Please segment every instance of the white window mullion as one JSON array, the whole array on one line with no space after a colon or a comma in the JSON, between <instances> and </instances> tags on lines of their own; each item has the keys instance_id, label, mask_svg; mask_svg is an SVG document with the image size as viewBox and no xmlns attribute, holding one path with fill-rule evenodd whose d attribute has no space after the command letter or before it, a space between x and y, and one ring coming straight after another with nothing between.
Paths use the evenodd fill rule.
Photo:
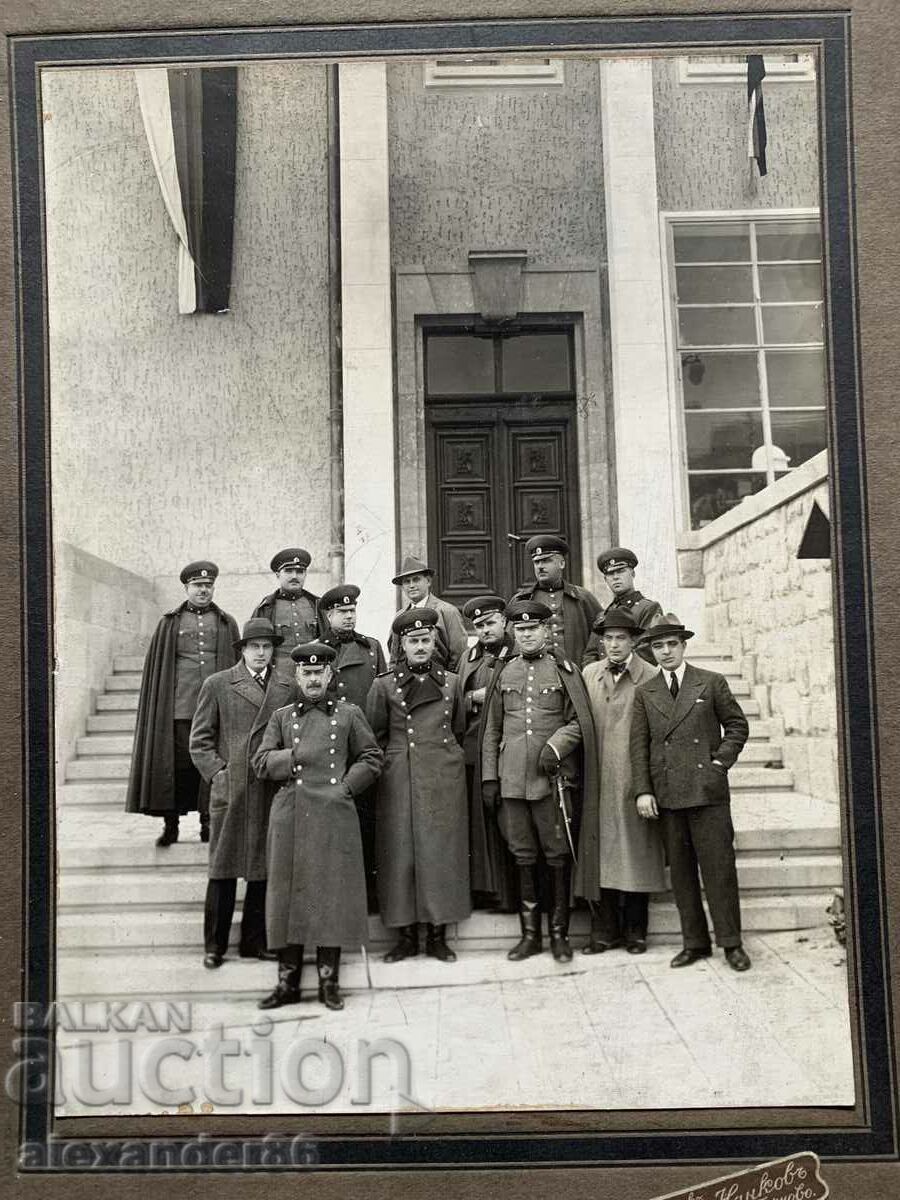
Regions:
<instances>
[{"instance_id":1,"label":"white window mullion","mask_svg":"<svg viewBox=\"0 0 900 1200\"><path fill-rule=\"evenodd\" d=\"M754 308L758 347L757 356L763 435L765 448L767 485L774 482L775 476L772 449L772 437L765 352L765 347L757 249L756 224L753 220L749 224L752 265L752 283L755 303Z\"/></svg>"}]
</instances>

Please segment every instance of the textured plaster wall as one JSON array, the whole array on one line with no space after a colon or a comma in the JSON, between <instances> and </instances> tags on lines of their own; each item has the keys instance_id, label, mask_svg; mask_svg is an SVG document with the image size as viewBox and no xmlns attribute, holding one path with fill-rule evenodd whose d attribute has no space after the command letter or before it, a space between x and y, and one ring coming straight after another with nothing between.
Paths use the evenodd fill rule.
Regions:
<instances>
[{"instance_id":1,"label":"textured plaster wall","mask_svg":"<svg viewBox=\"0 0 900 1200\"><path fill-rule=\"evenodd\" d=\"M176 573L188 559L211 556L222 567L221 600L241 620L272 579L266 566L275 548L305 544L315 557L310 586L325 585L329 544L328 327L325 67L261 63L239 69L236 205L231 311L228 315L178 316L176 289L176 245L148 152L131 70L51 71L44 73L54 537L155 582L160 605L183 596Z\"/></svg>"},{"instance_id":2,"label":"textured plaster wall","mask_svg":"<svg viewBox=\"0 0 900 1200\"><path fill-rule=\"evenodd\" d=\"M742 660L764 710L783 720L785 765L794 772L797 789L836 804L838 797L834 630L830 560L797 560L796 555L814 500L828 512L828 483L823 482L716 542L702 551L707 613L707 633L711 641L729 643Z\"/></svg>"},{"instance_id":3,"label":"textured plaster wall","mask_svg":"<svg viewBox=\"0 0 900 1200\"><path fill-rule=\"evenodd\" d=\"M657 129L656 152L660 209L673 211L813 207L819 204L816 86L812 83L763 83L768 139L768 174L760 179L755 163L748 158L746 83L740 82L713 85L679 84L677 58L654 60L654 105Z\"/></svg>"},{"instance_id":4,"label":"textured plaster wall","mask_svg":"<svg viewBox=\"0 0 900 1200\"><path fill-rule=\"evenodd\" d=\"M425 89L423 64L390 64L387 71L391 186L391 252L394 265L464 266L470 249L509 248L526 249L530 261L553 265L587 257L605 258L599 72L599 63L573 60L566 62L564 88Z\"/></svg>"}]
</instances>

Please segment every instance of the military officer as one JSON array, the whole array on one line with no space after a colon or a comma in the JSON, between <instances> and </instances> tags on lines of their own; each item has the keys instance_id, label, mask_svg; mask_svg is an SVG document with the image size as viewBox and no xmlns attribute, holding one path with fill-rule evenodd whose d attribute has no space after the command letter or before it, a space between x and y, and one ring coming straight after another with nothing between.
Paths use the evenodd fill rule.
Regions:
<instances>
[{"instance_id":1,"label":"military officer","mask_svg":"<svg viewBox=\"0 0 900 1200\"><path fill-rule=\"evenodd\" d=\"M464 734L464 713L455 675L434 661L438 614L429 607L415 607L396 616L391 631L399 639L400 663L375 680L367 702L367 718L385 754L385 768L378 784L376 808L376 837L378 900L383 924L399 932L398 940L384 958L391 963L419 953L418 924L427 923L426 954L448 963L457 957L446 941L446 923L459 921L470 915L469 844L465 760L461 744Z\"/></svg>"},{"instance_id":2,"label":"military officer","mask_svg":"<svg viewBox=\"0 0 900 1200\"><path fill-rule=\"evenodd\" d=\"M240 638L235 620L212 602L219 568L211 561L190 562L179 574L187 597L179 606L164 614L152 638L145 659L136 720L134 744L125 810L164 818L164 829L156 844L165 848L178 840L180 814L199 809L201 841L209 842L208 788L195 767L190 754L190 730L202 683L211 675L235 664L237 655L233 644Z\"/></svg>"},{"instance_id":3,"label":"military officer","mask_svg":"<svg viewBox=\"0 0 900 1200\"><path fill-rule=\"evenodd\" d=\"M266 931L268 946L278 952L278 983L258 1007L273 1008L299 1001L304 945L317 945L318 1000L330 1009L344 1008L339 986L340 948L365 945L368 931L362 851L355 797L376 781L384 758L361 711L351 702L338 702L327 694L336 650L317 641L293 648L292 655L300 698L272 714L252 764L258 776L282 784L272 802L267 843Z\"/></svg>"},{"instance_id":4,"label":"military officer","mask_svg":"<svg viewBox=\"0 0 900 1200\"><path fill-rule=\"evenodd\" d=\"M204 924L205 966L212 969L222 965L227 949L239 877L246 880L239 951L241 957L273 957L266 952L265 932L266 857L265 852L271 789L256 777L250 764L272 712L295 699L296 686L280 678L272 668L273 651L280 640L269 620L253 618L246 622L236 647L242 658L235 666L210 676L202 685L191 729L190 750L194 764L210 787L211 838Z\"/></svg>"},{"instance_id":5,"label":"military officer","mask_svg":"<svg viewBox=\"0 0 900 1200\"><path fill-rule=\"evenodd\" d=\"M749 731L747 719L723 676L685 662L686 643L694 634L673 618L653 626L644 634L662 670L635 690L631 737L632 783L639 815L646 820L659 820L682 930L683 947L669 965L679 969L712 954L700 889L701 873L718 945L723 947L726 961L735 971L747 971L752 964L742 946L740 910L727 773L744 747Z\"/></svg>"},{"instance_id":6,"label":"military officer","mask_svg":"<svg viewBox=\"0 0 900 1200\"><path fill-rule=\"evenodd\" d=\"M632 550L624 547L613 547L598 555L597 565L613 595L612 601L595 621L594 626L582 659L582 667L590 662L597 661L603 657L603 631L599 627L607 615L616 610L622 610L628 612L638 627L645 629L663 619L663 609L658 602L645 597L634 586L638 558ZM638 654L655 668L655 661L649 647L638 647Z\"/></svg>"},{"instance_id":7,"label":"military officer","mask_svg":"<svg viewBox=\"0 0 900 1200\"><path fill-rule=\"evenodd\" d=\"M519 875L521 939L507 956L515 962L542 951L541 921L533 870L541 851L552 879L552 908L549 921L551 951L556 961L570 962L572 954L568 939L569 908L567 870L570 848L556 782L558 776L571 785L579 774L578 754L584 742L585 789L592 789L595 753L591 714L581 676L567 659L559 659L549 650L551 609L533 600L512 601L505 612L513 628L520 654L495 673L487 691L482 743L482 795L485 805L499 809L499 826L517 864Z\"/></svg>"},{"instance_id":8,"label":"military officer","mask_svg":"<svg viewBox=\"0 0 900 1200\"><path fill-rule=\"evenodd\" d=\"M557 651L572 663L580 665L589 638L594 620L601 611L600 601L588 590L565 580L566 557L569 553L569 546L563 538L553 535L539 535L528 540L524 548L532 559L535 581L519 589L513 597L513 601L524 600L539 602L551 610L546 633L548 648Z\"/></svg>"},{"instance_id":9,"label":"military officer","mask_svg":"<svg viewBox=\"0 0 900 1200\"><path fill-rule=\"evenodd\" d=\"M291 653L294 648L326 633L327 626L317 609L318 597L305 589L305 580L312 556L304 548L290 547L281 550L273 556L269 566L276 576L278 589L263 598L254 610L252 616L269 620L282 640L276 649L275 660L276 669L288 678L293 680L294 670Z\"/></svg>"},{"instance_id":10,"label":"military officer","mask_svg":"<svg viewBox=\"0 0 900 1200\"><path fill-rule=\"evenodd\" d=\"M337 699L355 704L364 711L371 686L376 676L386 670L384 651L378 639L356 632L357 606L360 590L355 584L345 583L325 591L319 602L319 608L329 628L322 641L336 650L337 657L333 663L331 689ZM375 844L375 803L374 790L370 789L357 797L366 874L367 900L370 912L377 911Z\"/></svg>"},{"instance_id":11,"label":"military officer","mask_svg":"<svg viewBox=\"0 0 900 1200\"><path fill-rule=\"evenodd\" d=\"M434 570L419 559L408 556L397 574L392 580L393 585L402 587L407 603L400 612L404 613L416 608L429 608L437 614L435 659L441 666L450 667L456 664L468 645L468 638L461 614L455 606L432 593ZM389 641L389 653L391 666L398 662L401 654L401 639L392 629Z\"/></svg>"},{"instance_id":12,"label":"military officer","mask_svg":"<svg viewBox=\"0 0 900 1200\"><path fill-rule=\"evenodd\" d=\"M600 628L606 657L585 667L583 674L594 718L598 759L598 788L584 796L574 887L575 894L587 898L591 909L591 934L583 953L598 953L623 945L632 954L645 953L650 893L665 891L664 853L657 823L642 820L636 810L631 779L630 733L635 688L655 677L658 668L650 666L634 652L640 628L626 608L609 607Z\"/></svg>"},{"instance_id":13,"label":"military officer","mask_svg":"<svg viewBox=\"0 0 900 1200\"><path fill-rule=\"evenodd\" d=\"M466 725L464 743L469 809L471 886L476 905L515 911L515 878L514 863L496 822L496 814L485 809L481 796L481 766L478 752L479 734L487 685L494 671L503 665L514 651L515 640L505 618L507 601L498 595L484 595L473 598L464 606L463 616L471 621L479 641L462 655L457 666L458 684L464 705Z\"/></svg>"}]
</instances>

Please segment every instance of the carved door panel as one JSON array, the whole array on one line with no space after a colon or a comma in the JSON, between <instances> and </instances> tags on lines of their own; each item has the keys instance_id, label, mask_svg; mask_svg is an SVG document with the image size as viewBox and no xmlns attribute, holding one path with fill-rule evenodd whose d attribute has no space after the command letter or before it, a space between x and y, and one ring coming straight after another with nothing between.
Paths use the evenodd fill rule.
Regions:
<instances>
[{"instance_id":1,"label":"carved door panel","mask_svg":"<svg viewBox=\"0 0 900 1200\"><path fill-rule=\"evenodd\" d=\"M429 555L437 572L436 591L460 607L473 596L494 590L507 597L533 574L521 543L512 542L507 535L512 532L526 538L543 533L564 535L573 547L572 576L578 578L580 573L574 421L567 404L536 406L533 400L525 411L520 403L433 406L426 407Z\"/></svg>"}]
</instances>

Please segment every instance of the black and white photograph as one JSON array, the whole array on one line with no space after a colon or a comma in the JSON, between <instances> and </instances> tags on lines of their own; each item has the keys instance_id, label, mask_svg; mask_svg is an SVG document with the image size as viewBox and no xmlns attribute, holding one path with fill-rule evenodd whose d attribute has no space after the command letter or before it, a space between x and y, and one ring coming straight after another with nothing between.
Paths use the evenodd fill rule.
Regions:
<instances>
[{"instance_id":1,"label":"black and white photograph","mask_svg":"<svg viewBox=\"0 0 900 1200\"><path fill-rule=\"evenodd\" d=\"M830 397L817 52L803 45L764 53L456 53L441 57L43 67L40 76L52 532L57 1116L387 1114L596 1110L851 1108L856 1100L847 961L846 826L840 768L829 441Z\"/></svg>"}]
</instances>

